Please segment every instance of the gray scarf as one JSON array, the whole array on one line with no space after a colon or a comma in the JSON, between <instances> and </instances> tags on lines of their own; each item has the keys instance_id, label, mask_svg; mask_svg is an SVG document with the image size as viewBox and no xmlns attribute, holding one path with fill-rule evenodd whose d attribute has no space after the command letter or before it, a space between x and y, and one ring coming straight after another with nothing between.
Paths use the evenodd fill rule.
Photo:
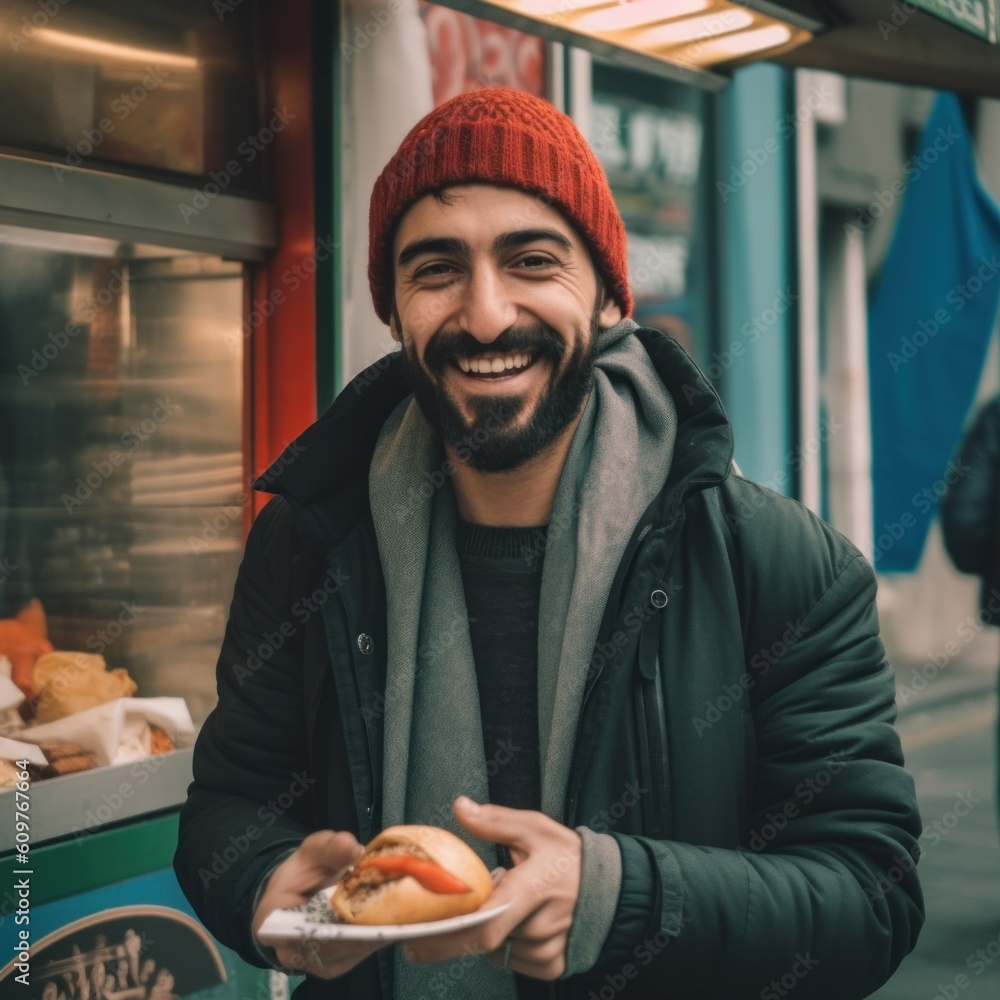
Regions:
<instances>
[{"instance_id":1,"label":"gray scarf","mask_svg":"<svg viewBox=\"0 0 1000 1000\"><path fill-rule=\"evenodd\" d=\"M454 541L455 505L441 443L411 396L392 413L380 433L370 471L370 502L387 591L388 659L386 689L383 824L428 823L448 829L470 843L491 870L497 863L495 847L471 837L454 821L451 805L459 793L488 802L488 779L477 686L460 569ZM559 480L546 539L539 611L538 694L542 811L559 822L563 820L566 789L586 676L613 578L636 523L664 483L670 466L676 433L676 409L645 350L631 334L638 326L629 318L598 334L594 383ZM580 829L583 840L581 890L568 945L567 975L591 967L606 935L617 904L621 860L614 839ZM441 996L510 1000L516 996L512 974L478 957L466 956L436 965L411 965L396 948L395 998L402 1000Z\"/></svg>"}]
</instances>

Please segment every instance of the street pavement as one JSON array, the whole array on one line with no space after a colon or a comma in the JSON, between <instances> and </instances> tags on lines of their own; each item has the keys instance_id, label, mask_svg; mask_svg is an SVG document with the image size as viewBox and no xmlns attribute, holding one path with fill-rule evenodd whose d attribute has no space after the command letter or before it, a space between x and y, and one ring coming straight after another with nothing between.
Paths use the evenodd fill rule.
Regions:
<instances>
[{"instance_id":1,"label":"street pavement","mask_svg":"<svg viewBox=\"0 0 1000 1000\"><path fill-rule=\"evenodd\" d=\"M905 959L894 977L873 996L881 1000L1000 1000L1000 832L997 820L997 712L996 671L946 671L918 693L910 691L900 706L899 726L908 768L915 779L924 828L921 844L923 852L918 868L925 894L927 918L915 951ZM898 677L912 678L913 672L896 665Z\"/></svg>"}]
</instances>

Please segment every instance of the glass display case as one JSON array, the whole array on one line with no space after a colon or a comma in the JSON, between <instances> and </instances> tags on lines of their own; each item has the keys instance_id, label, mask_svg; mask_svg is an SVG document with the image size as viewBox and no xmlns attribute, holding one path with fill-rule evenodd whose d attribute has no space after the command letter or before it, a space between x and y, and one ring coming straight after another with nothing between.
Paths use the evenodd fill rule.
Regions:
<instances>
[{"instance_id":1,"label":"glass display case","mask_svg":"<svg viewBox=\"0 0 1000 1000\"><path fill-rule=\"evenodd\" d=\"M0 580L0 618L9 618L34 598L41 602L54 648L103 655L109 668L127 668L141 695L183 695L196 722L204 718L214 702L214 666L241 551L245 492L242 443L243 265L211 256L115 245L109 241L4 228L0 234L0 554L8 571Z\"/></svg>"},{"instance_id":2,"label":"glass display case","mask_svg":"<svg viewBox=\"0 0 1000 1000\"><path fill-rule=\"evenodd\" d=\"M271 980L210 939L181 894L169 865L176 839L176 814L191 779L191 739L215 701L215 667L249 513L250 339L245 321L253 267L275 242L273 210L262 202L225 195L199 227L183 230L176 216L178 189L155 179L78 172L60 182L43 161L0 154L0 639L9 644L17 627L42 630L45 645L69 656L70 669L38 694L40 656L27 665L37 696L0 712L0 737L33 744L42 757L23 794L6 779L23 771L7 756L0 800L0 864L10 872L22 846L30 851L30 867L16 866L28 879L30 960L0 963L0 997L16 994L26 965L39 989L122 966L119 952L139 940L137 959L187 997L269 996ZM88 689L81 665L99 665L98 680L129 678L121 699ZM84 719L111 706L117 713L108 733L89 723L94 742L77 735ZM12 927L18 896L0 889L0 927ZM152 723L137 737L145 720L181 719L164 748ZM50 723L41 716L50 687L61 709ZM62 679L73 689L82 711L66 705ZM54 739L38 735L52 724L71 727ZM200 972L186 958L195 945L204 955ZM0 664L15 673L16 667L5 655Z\"/></svg>"}]
</instances>

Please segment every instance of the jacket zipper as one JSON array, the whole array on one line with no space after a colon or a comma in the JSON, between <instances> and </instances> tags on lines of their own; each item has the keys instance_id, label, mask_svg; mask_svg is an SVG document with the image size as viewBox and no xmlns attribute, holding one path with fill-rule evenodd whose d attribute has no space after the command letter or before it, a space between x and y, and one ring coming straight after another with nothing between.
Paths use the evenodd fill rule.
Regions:
<instances>
[{"instance_id":1,"label":"jacket zipper","mask_svg":"<svg viewBox=\"0 0 1000 1000\"><path fill-rule=\"evenodd\" d=\"M629 555L625 570L614 583L607 607L611 615L609 624L613 624L617 619L620 609L618 605L621 598L621 593L638 553L641 542L652 529L652 521L643 526L637 537ZM588 679L584 691L581 715L591 691L600 675L601 671L597 670ZM598 643L605 640L608 622L607 614L600 627L597 639Z\"/></svg>"}]
</instances>

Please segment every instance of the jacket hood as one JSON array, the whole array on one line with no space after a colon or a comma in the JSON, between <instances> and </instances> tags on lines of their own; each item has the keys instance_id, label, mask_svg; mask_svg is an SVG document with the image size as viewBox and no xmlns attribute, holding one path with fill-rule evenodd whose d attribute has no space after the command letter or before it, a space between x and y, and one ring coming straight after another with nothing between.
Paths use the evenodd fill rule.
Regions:
<instances>
[{"instance_id":1,"label":"jacket hood","mask_svg":"<svg viewBox=\"0 0 1000 1000\"><path fill-rule=\"evenodd\" d=\"M380 429L397 405L411 393L400 364L401 352L393 351L362 372L343 389L329 409L285 450L291 458L282 457L254 482L255 489L284 496L319 535L333 541L346 534L357 521L368 515L368 472ZM652 360L677 409L678 431L670 474L662 494L661 517L671 518L692 493L723 481L729 473L733 452L731 428L717 393L695 363L673 339L656 330L641 327L634 332Z\"/></svg>"}]
</instances>

